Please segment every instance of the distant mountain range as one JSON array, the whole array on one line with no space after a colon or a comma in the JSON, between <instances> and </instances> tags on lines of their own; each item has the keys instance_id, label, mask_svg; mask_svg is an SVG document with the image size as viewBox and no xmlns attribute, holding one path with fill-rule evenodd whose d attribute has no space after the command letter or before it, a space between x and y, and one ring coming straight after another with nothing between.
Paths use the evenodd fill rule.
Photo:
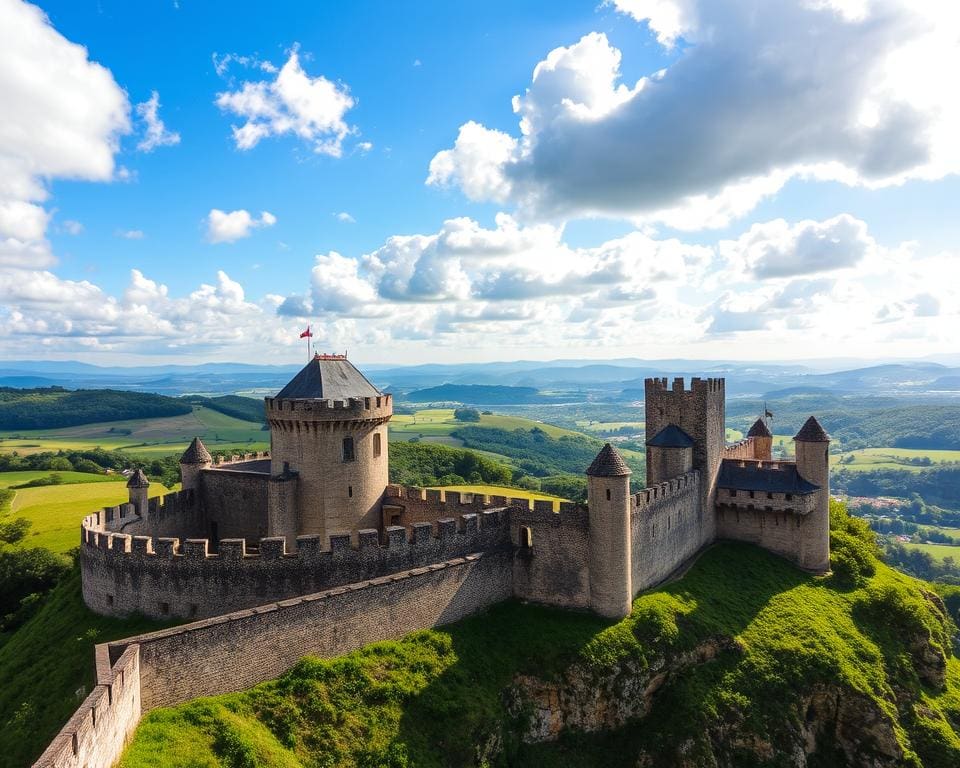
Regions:
<instances>
[{"instance_id":1,"label":"distant mountain range","mask_svg":"<svg viewBox=\"0 0 960 768\"><path fill-rule=\"evenodd\" d=\"M781 397L788 394L856 392L889 395L960 395L960 359L953 366L931 361L909 361L870 365L848 365L856 361L838 360L836 369L825 369L823 361L784 363L721 361L616 359L603 361L581 360L529 361L401 366L369 364L360 366L377 385L402 397L414 391L449 385L514 386L572 394L592 392L611 397L633 397L642 392L644 379L653 376L726 376L728 396ZM15 387L63 386L69 388L115 388L174 395L187 394L221 395L242 392L259 395L280 389L301 366L297 364L276 366L239 363L219 363L123 367L104 367L73 361L0 361L0 386Z\"/></svg>"}]
</instances>

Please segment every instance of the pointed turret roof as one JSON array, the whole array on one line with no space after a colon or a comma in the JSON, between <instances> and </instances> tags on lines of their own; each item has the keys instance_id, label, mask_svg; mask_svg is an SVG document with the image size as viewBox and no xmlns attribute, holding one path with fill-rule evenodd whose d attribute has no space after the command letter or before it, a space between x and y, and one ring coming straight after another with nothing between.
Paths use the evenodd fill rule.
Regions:
<instances>
[{"instance_id":1,"label":"pointed turret roof","mask_svg":"<svg viewBox=\"0 0 960 768\"><path fill-rule=\"evenodd\" d=\"M606 443L597 455L592 463L585 473L589 476L600 477L625 476L633 474L620 455L610 443Z\"/></svg>"},{"instance_id":2,"label":"pointed turret roof","mask_svg":"<svg viewBox=\"0 0 960 768\"><path fill-rule=\"evenodd\" d=\"M275 398L346 400L350 398L375 397L384 394L371 384L355 366L347 360L345 355L322 355L318 354L277 394Z\"/></svg>"},{"instance_id":3,"label":"pointed turret roof","mask_svg":"<svg viewBox=\"0 0 960 768\"><path fill-rule=\"evenodd\" d=\"M203 464L212 462L212 456L198 437L195 437L180 459L180 464Z\"/></svg>"},{"instance_id":4,"label":"pointed turret roof","mask_svg":"<svg viewBox=\"0 0 960 768\"><path fill-rule=\"evenodd\" d=\"M747 437L773 437L762 418L758 418L751 427L747 434Z\"/></svg>"},{"instance_id":5,"label":"pointed turret roof","mask_svg":"<svg viewBox=\"0 0 960 768\"><path fill-rule=\"evenodd\" d=\"M810 416L795 436L793 440L808 442L829 442L830 438L818 421L814 416Z\"/></svg>"},{"instance_id":6,"label":"pointed turret roof","mask_svg":"<svg viewBox=\"0 0 960 768\"><path fill-rule=\"evenodd\" d=\"M126 485L127 488L141 488L148 487L150 483L148 479L141 468L137 468L130 476Z\"/></svg>"},{"instance_id":7,"label":"pointed turret roof","mask_svg":"<svg viewBox=\"0 0 960 768\"><path fill-rule=\"evenodd\" d=\"M665 427L645 444L650 447L683 448L691 447L695 444L693 438L682 429L675 425L671 424Z\"/></svg>"}]
</instances>

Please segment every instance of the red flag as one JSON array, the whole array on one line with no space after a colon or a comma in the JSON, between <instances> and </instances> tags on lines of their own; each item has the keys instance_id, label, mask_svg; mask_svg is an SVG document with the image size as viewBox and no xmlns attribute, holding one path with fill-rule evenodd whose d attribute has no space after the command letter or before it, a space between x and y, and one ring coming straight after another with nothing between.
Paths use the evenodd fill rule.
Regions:
<instances>
[{"instance_id":1,"label":"red flag","mask_svg":"<svg viewBox=\"0 0 960 768\"><path fill-rule=\"evenodd\" d=\"M313 335L309 326L308 326L306 330L305 331L301 333L299 338L305 338L305 337L309 338Z\"/></svg>"}]
</instances>

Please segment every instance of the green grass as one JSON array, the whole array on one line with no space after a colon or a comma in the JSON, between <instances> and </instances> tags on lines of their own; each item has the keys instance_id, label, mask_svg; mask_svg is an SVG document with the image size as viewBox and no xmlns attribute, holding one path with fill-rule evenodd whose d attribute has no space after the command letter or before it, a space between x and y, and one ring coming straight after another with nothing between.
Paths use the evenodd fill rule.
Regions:
<instances>
[{"instance_id":1,"label":"green grass","mask_svg":"<svg viewBox=\"0 0 960 768\"><path fill-rule=\"evenodd\" d=\"M81 600L79 568L74 568L66 580L56 587L35 616L10 636L0 635L0 736L0 763L6 766L26 766L35 760L94 685L94 645L166 626L140 618L120 620L101 617L86 609Z\"/></svg>"},{"instance_id":2,"label":"green grass","mask_svg":"<svg viewBox=\"0 0 960 768\"><path fill-rule=\"evenodd\" d=\"M22 455L46 451L80 450L98 447L119 450L135 455L153 456L174 454L183 451L195 435L200 437L210 449L246 451L265 450L269 445L269 435L257 423L241 420L202 406L194 406L192 413L177 416L107 422L50 430L35 430L8 432L0 435L0 452L7 453L17 451Z\"/></svg>"},{"instance_id":3,"label":"green grass","mask_svg":"<svg viewBox=\"0 0 960 768\"><path fill-rule=\"evenodd\" d=\"M460 422L453 418L454 409L422 409L413 414L397 414L392 417L389 426L392 439L409 439L415 437L431 438L441 436L447 436L458 428L466 426L477 426L502 429L510 431L518 429L529 430L538 427L551 437L581 434L563 428L537 421L518 417L495 414L485 414L480 416L480 422Z\"/></svg>"},{"instance_id":4,"label":"green grass","mask_svg":"<svg viewBox=\"0 0 960 768\"><path fill-rule=\"evenodd\" d=\"M635 766L642 752L656 765L677 765L681 748L685 765L706 764L712 737L726 739L731 753L723 764L758 764L738 759L733 739L774 740L804 717L800 697L818 685L860 696L890 722L906 756L901 765L942 767L960 764L960 673L952 660L946 691L935 690L922 684L912 665L917 639L936 656L949 648L947 621L927 598L923 583L893 571L875 559L863 527L839 518L834 543L836 577L814 578L759 549L743 544L716 545L679 581L636 598L631 617L613 624L589 615L507 602L482 615L442 628L414 633L398 641L377 643L336 659L307 658L282 677L244 692L203 699L147 714L120 763L121 768L238 765L327 766L454 766L478 764L540 766ZM607 733L567 734L559 742L528 746L519 739L524 712L507 712L508 691L519 674L557 682L574 667L589 690L605 681L621 696L638 695L623 676L626 669L651 670L715 638L731 638L737 650L721 650L714 661L686 668L658 693L652 713L642 721ZM492 743L500 746L488 762L479 757ZM825 749L821 765L840 764Z\"/></svg>"},{"instance_id":5,"label":"green grass","mask_svg":"<svg viewBox=\"0 0 960 768\"><path fill-rule=\"evenodd\" d=\"M17 490L11 506L12 516L29 519L32 524L27 537L18 545L22 547L45 547L55 552L64 553L79 545L80 523L83 517L100 508L126 502L129 497L125 481L117 481L111 482L87 482L23 489ZM166 493L167 489L158 483L151 483L149 490L150 497ZM81 473L59 473L65 476ZM7 474L34 474L30 473L2 473Z\"/></svg>"},{"instance_id":6,"label":"green grass","mask_svg":"<svg viewBox=\"0 0 960 768\"><path fill-rule=\"evenodd\" d=\"M566 500L557 496L510 487L479 484L475 485L464 485L438 486L437 489L444 491L456 491L464 493L505 496L509 498L536 500L550 500L554 502L554 510L558 510L558 502Z\"/></svg>"},{"instance_id":7,"label":"green grass","mask_svg":"<svg viewBox=\"0 0 960 768\"><path fill-rule=\"evenodd\" d=\"M912 549L922 551L928 553L936 560L941 561L946 557L952 557L960 564L960 546L956 546L944 544L928 543L904 543L903 546L908 549Z\"/></svg>"},{"instance_id":8,"label":"green grass","mask_svg":"<svg viewBox=\"0 0 960 768\"><path fill-rule=\"evenodd\" d=\"M960 461L960 450L906 449L882 447L883 448L870 448L831 455L831 466L835 469L841 468L852 471L869 471L891 469L919 472L930 469L941 464ZM909 460L929 458L932 464L926 466L913 464Z\"/></svg>"},{"instance_id":9,"label":"green grass","mask_svg":"<svg viewBox=\"0 0 960 768\"><path fill-rule=\"evenodd\" d=\"M0 488L5 488L26 483L31 481L56 475L62 478L64 484L73 484L118 482L118 475L104 475L67 471L43 470L28 470L26 471L0 472Z\"/></svg>"}]
</instances>

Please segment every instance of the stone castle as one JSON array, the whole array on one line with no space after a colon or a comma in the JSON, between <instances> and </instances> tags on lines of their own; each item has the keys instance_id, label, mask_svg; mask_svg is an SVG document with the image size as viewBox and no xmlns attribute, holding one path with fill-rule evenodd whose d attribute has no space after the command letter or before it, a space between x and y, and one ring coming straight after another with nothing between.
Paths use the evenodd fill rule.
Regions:
<instances>
[{"instance_id":1,"label":"stone castle","mask_svg":"<svg viewBox=\"0 0 960 768\"><path fill-rule=\"evenodd\" d=\"M772 459L772 435L761 418L738 443L726 444L724 379L646 380L646 489L631 493L629 468L611 444L605 445L587 470L588 504L526 500L399 487L388 483L388 426L393 406L391 396L378 390L342 355L317 355L275 396L264 399L272 452L216 462L197 438L181 457L182 490L148 500L148 480L139 470L129 477L129 503L91 514L82 521L80 557L84 601L96 613L186 619L191 623L97 647L97 686L36 765L110 767L144 711L201 696L242 689L281 674L305 654L333 656L374 641L457 620L509 598L592 612L614 620L629 615L633 597L682 569L704 548L719 539L752 542L816 574L829 569L829 437L812 415L795 437L795 462Z\"/></svg>"}]
</instances>

